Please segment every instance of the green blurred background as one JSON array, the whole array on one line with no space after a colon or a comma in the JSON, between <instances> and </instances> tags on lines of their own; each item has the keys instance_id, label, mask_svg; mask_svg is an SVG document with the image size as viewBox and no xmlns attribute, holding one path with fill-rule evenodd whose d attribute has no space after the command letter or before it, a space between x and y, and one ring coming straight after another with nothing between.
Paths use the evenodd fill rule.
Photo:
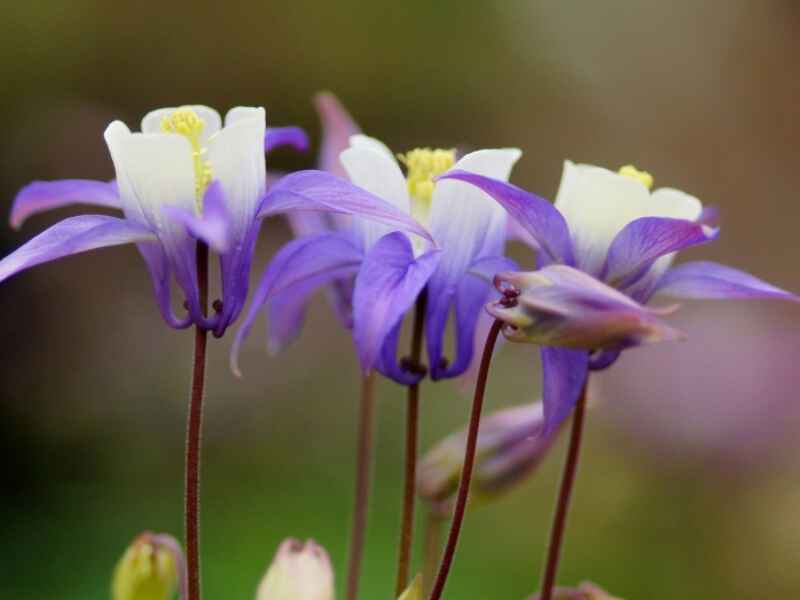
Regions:
<instances>
[{"instance_id":1,"label":"green blurred background","mask_svg":"<svg viewBox=\"0 0 800 600\"><path fill-rule=\"evenodd\" d=\"M640 1L340 2L4 2L0 38L0 197L7 210L17 189L33 178L112 177L101 131L115 117L134 125L153 107L188 103L265 105L272 124L301 124L318 140L318 124L309 99L320 89L334 90L365 130L399 151L422 145L472 147L519 146L525 151L512 180L552 198L564 158L616 167L631 162L654 173L657 184L682 188L722 208L723 235L715 245L688 253L732 264L798 292L798 185L800 5L792 0ZM637 350L593 382L588 437L560 578L564 584L590 579L628 600L795 597L800 589L799 369L800 309L778 303L686 304L674 321L692 335L684 344ZM112 566L130 540L144 528L181 534L183 436L192 334L166 329L157 313L146 272L134 249L125 246L67 260L19 276L1 286L0 443L2 454L0 597L63 600L106 598ZM342 584L351 503L357 376L351 342L319 298L298 342L279 357L266 357L263 335L254 335L243 356L244 379L236 380L226 368L230 336L211 347L203 468L203 566L206 598L249 598L282 537L314 537L330 551ZM446 598L519 600L536 590L563 451L563 439L534 477L494 504L470 510ZM380 390L378 456L362 598L391 598L401 485L403 390L383 381ZM532 401L540 388L538 365L531 347L505 347L491 375L488 409ZM466 421L469 400L457 384L446 382L423 387L423 448ZM71 211L34 218L21 232L0 232L3 254ZM276 219L265 227L255 263L259 271L290 232ZM313 166L314 158L281 151L269 165L281 169Z\"/></svg>"}]
</instances>

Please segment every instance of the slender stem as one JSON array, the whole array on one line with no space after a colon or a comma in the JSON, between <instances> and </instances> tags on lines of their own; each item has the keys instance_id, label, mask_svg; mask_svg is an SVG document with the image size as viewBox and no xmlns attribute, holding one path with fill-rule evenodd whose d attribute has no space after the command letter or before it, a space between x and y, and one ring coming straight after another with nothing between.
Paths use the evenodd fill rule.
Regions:
<instances>
[{"instance_id":1,"label":"slender stem","mask_svg":"<svg viewBox=\"0 0 800 600\"><path fill-rule=\"evenodd\" d=\"M480 419L490 364L497 338L503 323L497 319L493 324L485 343L475 390L468 430L466 447L461 477L449 535L438 572L430 596L430 600L440 600L452 563L465 513L475 458Z\"/></svg>"},{"instance_id":2,"label":"slender stem","mask_svg":"<svg viewBox=\"0 0 800 600\"><path fill-rule=\"evenodd\" d=\"M185 466L185 528L188 582L188 600L199 600L201 596L200 589L199 539L199 530L200 510L199 503L202 409L205 381L207 331L196 325L190 405L188 413ZM201 310L206 314L208 295L208 248L204 243L198 243L196 252L198 285Z\"/></svg>"},{"instance_id":3,"label":"slender stem","mask_svg":"<svg viewBox=\"0 0 800 600\"><path fill-rule=\"evenodd\" d=\"M588 378L584 385L575 408L572 424L571 435L552 527L545 569L542 582L542 591L540 595L540 600L552 600L560 554L572 490L577 470L584 423Z\"/></svg>"},{"instance_id":4,"label":"slender stem","mask_svg":"<svg viewBox=\"0 0 800 600\"><path fill-rule=\"evenodd\" d=\"M419 420L419 383L407 386L407 414L406 423L404 493L400 537L399 541L395 597L399 596L407 586L410 568L414 526L415 496ZM412 369L419 369L422 351L423 329L427 294L423 291L416 304L411 343L410 365Z\"/></svg>"},{"instance_id":5,"label":"slender stem","mask_svg":"<svg viewBox=\"0 0 800 600\"><path fill-rule=\"evenodd\" d=\"M355 495L349 559L348 563L347 584L346 596L347 600L357 600L360 570L364 547L367 524L371 469L373 459L374 399L375 376L373 371L362 379L358 432L358 442L356 470Z\"/></svg>"}]
</instances>

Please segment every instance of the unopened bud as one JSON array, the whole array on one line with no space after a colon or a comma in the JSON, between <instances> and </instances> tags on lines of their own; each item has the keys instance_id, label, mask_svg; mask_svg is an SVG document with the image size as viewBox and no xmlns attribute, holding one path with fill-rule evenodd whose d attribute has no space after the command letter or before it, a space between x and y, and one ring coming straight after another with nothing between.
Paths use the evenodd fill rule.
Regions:
<instances>
[{"instance_id":1,"label":"unopened bud","mask_svg":"<svg viewBox=\"0 0 800 600\"><path fill-rule=\"evenodd\" d=\"M112 596L114 600L172 600L180 582L183 590L183 574L185 570L183 555L178 542L170 535L145 532L136 538L127 549L115 568L112 586Z\"/></svg>"},{"instance_id":2,"label":"unopened bud","mask_svg":"<svg viewBox=\"0 0 800 600\"><path fill-rule=\"evenodd\" d=\"M423 600L423 594L422 577L419 573L407 588L398 598L398 600Z\"/></svg>"},{"instance_id":3,"label":"unopened bud","mask_svg":"<svg viewBox=\"0 0 800 600\"><path fill-rule=\"evenodd\" d=\"M534 272L504 272L495 276L495 286L503 295L500 300L488 304L485 309L504 324L503 333L509 341L592 350L608 348L625 348L641 344L681 339L685 336L664 323L657 317L674 311L675 307L660 309L647 308L621 292L586 273L564 265L552 265Z\"/></svg>"},{"instance_id":4,"label":"unopened bud","mask_svg":"<svg viewBox=\"0 0 800 600\"><path fill-rule=\"evenodd\" d=\"M544 419L542 402L529 404L501 410L489 415L482 420L477 441L476 460L472 483L474 498L488 499L507 489L530 473L546 455L554 440L556 432L547 436L543 435ZM467 433L465 429L447 436L425 455L420 464L418 475L418 489L421 496L444 510L456 492L460 482L465 452Z\"/></svg>"},{"instance_id":5,"label":"unopened bud","mask_svg":"<svg viewBox=\"0 0 800 600\"><path fill-rule=\"evenodd\" d=\"M260 584L257 593L256 600L334 600L334 576L329 557L325 549L309 539L305 544L293 538L289 538L282 542L270 566Z\"/></svg>"},{"instance_id":6,"label":"unopened bud","mask_svg":"<svg viewBox=\"0 0 800 600\"><path fill-rule=\"evenodd\" d=\"M555 588L553 596L554 600L622 600L622 599L611 595L607 592L598 586L589 582L585 582L580 584L577 588ZM541 595L537 594L527 600L539 600Z\"/></svg>"}]
</instances>

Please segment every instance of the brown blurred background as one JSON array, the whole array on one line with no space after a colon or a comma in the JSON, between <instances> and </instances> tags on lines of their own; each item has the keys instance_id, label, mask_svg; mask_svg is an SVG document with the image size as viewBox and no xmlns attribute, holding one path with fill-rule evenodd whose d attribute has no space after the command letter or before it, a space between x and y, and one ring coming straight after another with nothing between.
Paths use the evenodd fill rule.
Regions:
<instances>
[{"instance_id":1,"label":"brown blurred background","mask_svg":"<svg viewBox=\"0 0 800 600\"><path fill-rule=\"evenodd\" d=\"M798 293L798 183L800 5L790 0L476 2L226 2L5 2L0 33L0 197L7 210L17 189L32 179L113 176L101 133L113 117L134 125L153 107L200 102L223 109L240 104L265 105L272 124L301 124L318 140L318 124L309 99L322 88L335 91L367 132L399 151L423 145L478 147L519 146L525 151L512 180L552 198L564 158L616 167L631 162L654 173L657 184L681 188L722 209L723 236L713 246L686 253L735 265ZM614 370L595 379L589 433L560 579L565 584L591 578L627 600L794 597L800 589L800 407L796 393L800 382L800 308L772 302L687 303L674 321L691 335L687 343L630 351ZM183 428L192 336L162 325L142 262L132 248L116 248L37 268L1 285L0 426L2 466L0 592L2 598L106 599L112 565L132 537L145 528L181 533ZM208 598L248 598L283 536L314 537L330 550L342 583L350 505L357 370L350 342L321 299L314 303L300 341L280 356L267 358L260 330L245 349L242 381L226 368L230 337L212 346L205 431L203 565ZM521 599L536 588L564 445L559 443L536 476L497 503L470 511L447 597L462 600ZM388 597L392 587L401 482L402 390L384 381L380 388L379 451L363 598ZM505 347L490 380L489 409L534 400L541 385L532 347ZM465 421L469 405L458 386L447 382L423 387L423 448ZM19 232L0 232L3 255L71 210L34 218ZM265 227L255 263L258 272L289 233L282 220ZM313 156L277 153L269 166L284 169L313 166Z\"/></svg>"}]
</instances>

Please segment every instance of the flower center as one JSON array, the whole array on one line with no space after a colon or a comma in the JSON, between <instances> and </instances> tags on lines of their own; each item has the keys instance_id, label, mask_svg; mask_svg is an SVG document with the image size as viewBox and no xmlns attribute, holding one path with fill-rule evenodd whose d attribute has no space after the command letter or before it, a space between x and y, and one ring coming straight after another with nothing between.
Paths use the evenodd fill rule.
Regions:
<instances>
[{"instance_id":1,"label":"flower center","mask_svg":"<svg viewBox=\"0 0 800 600\"><path fill-rule=\"evenodd\" d=\"M213 177L211 163L203 158L208 150L201 146L200 137L205 127L205 122L195 111L188 107L179 107L169 115L163 117L161 123L161 130L166 133L172 133L184 136L191 143L195 178L196 207L198 214L202 212L202 198Z\"/></svg>"},{"instance_id":2,"label":"flower center","mask_svg":"<svg viewBox=\"0 0 800 600\"><path fill-rule=\"evenodd\" d=\"M455 163L455 150L423 148L418 148L397 156L407 169L407 182L409 193L411 197L411 214L419 222L424 224L428 222L431 206L434 183L433 179L453 167Z\"/></svg>"},{"instance_id":3,"label":"flower center","mask_svg":"<svg viewBox=\"0 0 800 600\"><path fill-rule=\"evenodd\" d=\"M638 170L634 165L625 165L619 169L618 173L623 176L638 180L639 181L644 184L647 189L652 189L654 181L653 176L647 172Z\"/></svg>"}]
</instances>

